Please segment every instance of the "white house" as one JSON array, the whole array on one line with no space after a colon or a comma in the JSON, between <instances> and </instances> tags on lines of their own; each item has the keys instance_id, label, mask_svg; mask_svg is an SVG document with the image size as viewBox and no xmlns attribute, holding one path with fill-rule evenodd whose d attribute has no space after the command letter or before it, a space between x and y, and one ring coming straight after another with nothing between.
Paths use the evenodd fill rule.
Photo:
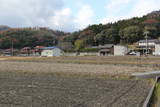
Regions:
<instances>
[{"instance_id":1,"label":"white house","mask_svg":"<svg viewBox=\"0 0 160 107\"><path fill-rule=\"evenodd\" d=\"M115 45L114 48L114 56L125 56L129 51L127 47L120 45Z\"/></svg>"},{"instance_id":2,"label":"white house","mask_svg":"<svg viewBox=\"0 0 160 107\"><path fill-rule=\"evenodd\" d=\"M148 39L150 40L145 41L147 40L141 40L137 43L139 43L139 47L144 47L148 46L149 47L153 47L154 48L157 42L160 42L156 39Z\"/></svg>"},{"instance_id":3,"label":"white house","mask_svg":"<svg viewBox=\"0 0 160 107\"><path fill-rule=\"evenodd\" d=\"M47 57L58 56L62 56L63 55L63 51L59 48L57 47L47 47L43 48L43 49L41 53L42 58L43 57Z\"/></svg>"},{"instance_id":4,"label":"white house","mask_svg":"<svg viewBox=\"0 0 160 107\"><path fill-rule=\"evenodd\" d=\"M160 41L158 39L141 40L138 43L139 45L138 47L140 49L143 51L143 55L144 53L153 54L154 55L154 54L159 54L157 53L158 51L157 50L158 49L158 45L156 45L160 43ZM157 49L156 48L157 48ZM146 52L147 51L147 52Z\"/></svg>"}]
</instances>

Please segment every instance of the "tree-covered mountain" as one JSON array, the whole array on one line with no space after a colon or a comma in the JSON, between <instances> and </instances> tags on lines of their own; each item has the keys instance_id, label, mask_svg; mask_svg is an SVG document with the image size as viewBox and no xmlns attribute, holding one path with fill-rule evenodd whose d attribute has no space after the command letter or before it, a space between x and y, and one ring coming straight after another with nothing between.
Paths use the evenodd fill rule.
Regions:
<instances>
[{"instance_id":1,"label":"tree-covered mountain","mask_svg":"<svg viewBox=\"0 0 160 107\"><path fill-rule=\"evenodd\" d=\"M0 25L0 31L4 31L10 29L10 27L6 26Z\"/></svg>"},{"instance_id":2,"label":"tree-covered mountain","mask_svg":"<svg viewBox=\"0 0 160 107\"><path fill-rule=\"evenodd\" d=\"M125 20L121 20L114 23L110 23L103 25L102 24L96 25L91 25L84 29L84 30L72 33L70 36L67 36L62 40L66 42L71 42L74 44L81 43L82 48L90 46L94 46L108 44L131 44L145 38L144 32L147 31L149 31L149 38L159 38L160 36L160 11L155 11L153 12L148 14L142 17L136 17L129 19Z\"/></svg>"},{"instance_id":3,"label":"tree-covered mountain","mask_svg":"<svg viewBox=\"0 0 160 107\"><path fill-rule=\"evenodd\" d=\"M68 34L60 31L55 31L48 28L11 28L7 30L0 31L0 49L6 49L11 47L12 43L14 43L14 48L21 49L19 48L28 47L34 47L38 45L49 46L57 45L58 41L60 37L65 35Z\"/></svg>"},{"instance_id":4,"label":"tree-covered mountain","mask_svg":"<svg viewBox=\"0 0 160 107\"><path fill-rule=\"evenodd\" d=\"M142 17L134 17L130 19L122 20L120 20L114 23L102 24L89 25L88 27L80 31L78 31L71 33L65 33L60 31L56 31L46 28L20 28L18 29L8 28L4 30L5 27L0 27L0 48L4 49L6 48L10 48L12 41L14 41L14 46L15 48L19 48L26 47L26 46L33 47L39 45L49 46L53 45L57 45L58 43L65 44L69 43L73 45L75 47L73 49L81 50L82 49L91 46L95 46L107 44L131 44L145 38L144 32L149 30L149 38L159 38L160 36L160 11L154 11Z\"/></svg>"}]
</instances>

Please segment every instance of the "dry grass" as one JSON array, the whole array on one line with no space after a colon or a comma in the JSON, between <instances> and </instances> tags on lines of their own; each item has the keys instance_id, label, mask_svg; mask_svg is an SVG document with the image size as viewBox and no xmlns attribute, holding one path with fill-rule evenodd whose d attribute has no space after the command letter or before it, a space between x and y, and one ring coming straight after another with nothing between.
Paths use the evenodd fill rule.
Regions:
<instances>
[{"instance_id":1,"label":"dry grass","mask_svg":"<svg viewBox=\"0 0 160 107\"><path fill-rule=\"evenodd\" d=\"M131 73L140 72L154 71L155 69L149 66L144 66L140 67L136 66L116 65L111 65L87 64L82 64L64 63L60 63L42 62L24 62L6 61L0 61L0 71L7 71L11 72L16 71L24 72L41 73L57 73L59 76L60 74L64 75L64 73L67 73L67 75L78 75L80 74L84 76L88 76L87 75L92 77L97 76L105 77L106 75L108 76L115 77L115 78L123 75L124 76L129 76ZM65 75L66 77L66 74Z\"/></svg>"},{"instance_id":2,"label":"dry grass","mask_svg":"<svg viewBox=\"0 0 160 107\"><path fill-rule=\"evenodd\" d=\"M50 58L44 57L0 57L0 59L3 58L5 58L7 60L17 61L21 61L42 62L42 61L44 62L48 61L46 62L50 62L67 63L72 63L89 64L120 64L137 65L154 65L159 66L160 62L160 57L150 56L145 57L145 56L138 57L136 56L107 56L103 57L97 56L86 56L82 57L48 57Z\"/></svg>"},{"instance_id":3,"label":"dry grass","mask_svg":"<svg viewBox=\"0 0 160 107\"><path fill-rule=\"evenodd\" d=\"M159 70L160 68L160 57L156 57L152 56L146 57L126 56L119 57L111 56L104 57L92 56L87 56L83 57L48 57L50 58L44 57L0 57L1 60L6 60L4 61L0 61L0 71L18 71L22 72L47 73L53 73L57 75L66 76L73 76L74 74L75 78L81 74L81 76L92 77L97 77L99 76L105 78L106 76L109 77L119 78L120 77L129 77L131 73L140 72L145 72Z\"/></svg>"}]
</instances>

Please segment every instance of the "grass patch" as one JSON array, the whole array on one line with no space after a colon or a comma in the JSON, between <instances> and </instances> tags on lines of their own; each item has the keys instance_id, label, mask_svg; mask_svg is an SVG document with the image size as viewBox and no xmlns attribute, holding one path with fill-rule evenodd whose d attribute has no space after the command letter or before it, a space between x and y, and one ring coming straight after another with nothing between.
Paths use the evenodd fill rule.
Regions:
<instances>
[{"instance_id":1,"label":"grass patch","mask_svg":"<svg viewBox=\"0 0 160 107\"><path fill-rule=\"evenodd\" d=\"M14 78L19 77L29 77L27 76L32 77L40 77L44 76L42 77L55 78L53 77L58 78L65 78L70 79L68 78L75 79L105 79L109 80L107 79L118 80L126 80L133 79L132 77L126 74L121 74L113 75L105 73L100 74L92 73L72 72L36 72L20 71L12 71L14 72L8 71L1 71L0 73L2 77L7 78L16 77Z\"/></svg>"},{"instance_id":2,"label":"grass patch","mask_svg":"<svg viewBox=\"0 0 160 107\"><path fill-rule=\"evenodd\" d=\"M156 84L154 93L152 97L151 106L149 107L159 107L160 101L160 82Z\"/></svg>"}]
</instances>

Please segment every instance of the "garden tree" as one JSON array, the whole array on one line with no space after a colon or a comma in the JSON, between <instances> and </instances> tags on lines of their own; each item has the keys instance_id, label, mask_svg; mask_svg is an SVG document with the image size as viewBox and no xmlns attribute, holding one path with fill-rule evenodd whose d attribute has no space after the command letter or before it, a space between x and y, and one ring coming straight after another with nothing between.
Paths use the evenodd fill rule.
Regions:
<instances>
[{"instance_id":1,"label":"garden tree","mask_svg":"<svg viewBox=\"0 0 160 107\"><path fill-rule=\"evenodd\" d=\"M75 48L78 52L79 51L85 47L85 41L83 40L76 40L75 43Z\"/></svg>"},{"instance_id":2,"label":"garden tree","mask_svg":"<svg viewBox=\"0 0 160 107\"><path fill-rule=\"evenodd\" d=\"M121 29L119 33L120 36L123 42L123 43L130 44L134 42L136 42L140 39L144 38L143 33L139 27L137 26L131 26L127 27L125 29Z\"/></svg>"}]
</instances>

